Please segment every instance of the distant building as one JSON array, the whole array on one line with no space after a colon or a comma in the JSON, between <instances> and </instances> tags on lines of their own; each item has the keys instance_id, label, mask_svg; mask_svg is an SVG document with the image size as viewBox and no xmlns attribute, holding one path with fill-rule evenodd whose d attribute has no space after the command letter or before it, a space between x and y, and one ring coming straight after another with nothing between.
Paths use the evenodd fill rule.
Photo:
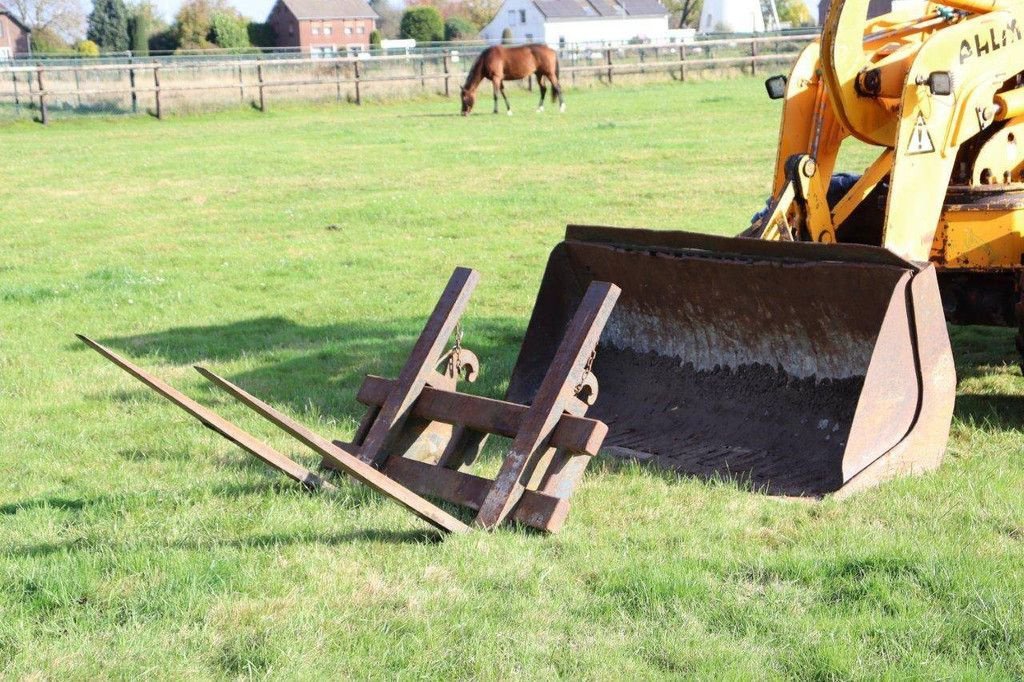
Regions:
<instances>
[{"instance_id":1,"label":"distant building","mask_svg":"<svg viewBox=\"0 0 1024 682\"><path fill-rule=\"evenodd\" d=\"M493 20L481 30L480 37L492 43L500 43L504 29L511 29L513 43L545 43L553 47L592 43L624 43L632 41L665 42L668 34L668 11L659 0L505 0Z\"/></svg>"},{"instance_id":2,"label":"distant building","mask_svg":"<svg viewBox=\"0 0 1024 682\"><path fill-rule=\"evenodd\" d=\"M0 62L12 59L16 55L30 53L30 38L31 30L4 6L0 4Z\"/></svg>"},{"instance_id":3,"label":"distant building","mask_svg":"<svg viewBox=\"0 0 1024 682\"><path fill-rule=\"evenodd\" d=\"M376 28L377 14L365 0L277 0L266 20L276 34L276 47L296 47L315 56L329 56L342 52L357 52L367 49L371 32Z\"/></svg>"},{"instance_id":4,"label":"distant building","mask_svg":"<svg viewBox=\"0 0 1024 682\"><path fill-rule=\"evenodd\" d=\"M700 33L756 33L780 30L779 18L774 0L704 0L699 25Z\"/></svg>"}]
</instances>

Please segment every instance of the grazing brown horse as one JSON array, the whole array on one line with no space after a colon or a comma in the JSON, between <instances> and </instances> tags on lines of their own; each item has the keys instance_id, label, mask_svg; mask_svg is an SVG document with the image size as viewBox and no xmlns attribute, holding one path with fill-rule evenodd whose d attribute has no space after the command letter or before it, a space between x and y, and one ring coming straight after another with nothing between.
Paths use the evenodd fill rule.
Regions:
<instances>
[{"instance_id":1,"label":"grazing brown horse","mask_svg":"<svg viewBox=\"0 0 1024 682\"><path fill-rule=\"evenodd\" d=\"M546 92L544 77L550 83L552 90L552 103L557 98L562 113L566 110L558 77L559 69L557 53L545 45L533 44L518 47L493 46L484 50L470 69L466 82L461 89L462 115L466 116L470 113L475 103L477 89L484 78L491 80L493 88L494 106L493 114L498 114L498 93L500 92L505 102L508 115L513 115L504 87L504 80L519 80L536 74L540 92L540 101L537 112L543 112Z\"/></svg>"}]
</instances>

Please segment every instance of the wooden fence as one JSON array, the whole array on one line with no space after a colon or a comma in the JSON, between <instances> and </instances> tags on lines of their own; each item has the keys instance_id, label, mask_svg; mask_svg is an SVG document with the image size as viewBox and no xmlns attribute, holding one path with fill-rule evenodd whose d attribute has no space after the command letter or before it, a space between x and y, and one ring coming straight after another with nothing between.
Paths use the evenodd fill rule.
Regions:
<instances>
[{"instance_id":1,"label":"wooden fence","mask_svg":"<svg viewBox=\"0 0 1024 682\"><path fill-rule=\"evenodd\" d=\"M74 116L86 114L150 114L160 119L167 113L249 104L265 112L273 101L333 100L362 104L366 97L384 98L430 92L451 97L480 50L394 56L225 60L197 62L139 61L123 64L92 64L48 66L43 63L0 67L0 119L30 116L45 125L56 116ZM778 70L792 62L810 38L806 36L763 36L659 46L643 45L565 49L560 52L562 84L567 86L661 77L683 80L730 72L754 75L771 65ZM522 85L532 90L532 79Z\"/></svg>"}]
</instances>

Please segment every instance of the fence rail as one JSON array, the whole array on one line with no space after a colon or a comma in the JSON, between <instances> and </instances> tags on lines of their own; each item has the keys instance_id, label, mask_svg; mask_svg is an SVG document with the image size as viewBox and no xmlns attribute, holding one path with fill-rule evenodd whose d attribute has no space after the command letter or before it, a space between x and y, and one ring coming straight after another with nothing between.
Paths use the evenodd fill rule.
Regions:
<instances>
[{"instance_id":1,"label":"fence rail","mask_svg":"<svg viewBox=\"0 0 1024 682\"><path fill-rule=\"evenodd\" d=\"M161 119L165 114L249 104L264 112L272 101L334 100L362 104L367 95L381 99L433 92L448 97L464 78L468 68L484 46L477 49L405 55L286 58L189 62L143 61L115 64L66 65L22 62L0 68L0 119L32 118L46 125L52 118L88 115L149 114ZM561 81L569 86L597 82L612 84L618 79L672 78L678 80L724 72L756 74L763 64L790 64L811 38L807 36L761 36L666 45L643 45L561 49ZM532 78L523 85L532 90Z\"/></svg>"}]
</instances>

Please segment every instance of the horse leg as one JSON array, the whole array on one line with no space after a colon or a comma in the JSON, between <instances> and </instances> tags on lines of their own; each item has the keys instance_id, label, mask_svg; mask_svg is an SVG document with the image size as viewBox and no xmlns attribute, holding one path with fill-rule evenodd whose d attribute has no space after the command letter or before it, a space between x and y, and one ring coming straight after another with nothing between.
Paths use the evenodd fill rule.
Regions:
<instances>
[{"instance_id":1,"label":"horse leg","mask_svg":"<svg viewBox=\"0 0 1024 682\"><path fill-rule=\"evenodd\" d=\"M500 87L500 91L506 105L508 115L511 116L512 112L510 104L506 94L503 81L501 81Z\"/></svg>"},{"instance_id":2,"label":"horse leg","mask_svg":"<svg viewBox=\"0 0 1024 682\"><path fill-rule=\"evenodd\" d=\"M539 87L540 93L540 99L539 104L537 109L537 113L542 113L544 110L544 102L546 94L546 88L543 81L542 77L538 72L537 77L537 82Z\"/></svg>"},{"instance_id":3,"label":"horse leg","mask_svg":"<svg viewBox=\"0 0 1024 682\"><path fill-rule=\"evenodd\" d=\"M549 78L552 88L552 102L557 98L559 105L560 114L565 112L565 104L560 84L557 77L552 74Z\"/></svg>"},{"instance_id":4,"label":"horse leg","mask_svg":"<svg viewBox=\"0 0 1024 682\"><path fill-rule=\"evenodd\" d=\"M501 81L496 79L492 79L493 97L494 101L493 114L499 114L498 105L498 98L499 88L503 87Z\"/></svg>"}]
</instances>

